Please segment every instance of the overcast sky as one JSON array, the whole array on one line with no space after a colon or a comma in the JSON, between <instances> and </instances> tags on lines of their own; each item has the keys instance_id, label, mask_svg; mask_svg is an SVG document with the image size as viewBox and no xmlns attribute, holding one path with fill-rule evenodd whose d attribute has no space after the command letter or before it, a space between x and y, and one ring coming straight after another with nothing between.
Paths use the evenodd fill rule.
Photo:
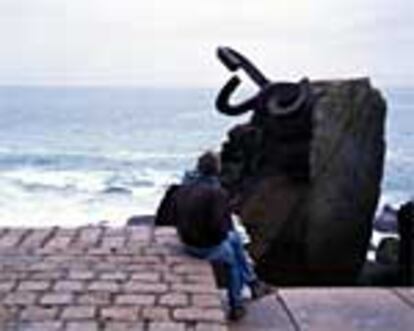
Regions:
<instances>
[{"instance_id":1,"label":"overcast sky","mask_svg":"<svg viewBox=\"0 0 414 331\"><path fill-rule=\"evenodd\" d=\"M219 86L229 75L215 58L215 48L219 45L229 45L251 57L271 77L278 79L297 79L305 75L315 78L326 78L370 75L379 86L414 85L414 0L197 0L0 0L0 84L88 84L158 86Z\"/></svg>"}]
</instances>

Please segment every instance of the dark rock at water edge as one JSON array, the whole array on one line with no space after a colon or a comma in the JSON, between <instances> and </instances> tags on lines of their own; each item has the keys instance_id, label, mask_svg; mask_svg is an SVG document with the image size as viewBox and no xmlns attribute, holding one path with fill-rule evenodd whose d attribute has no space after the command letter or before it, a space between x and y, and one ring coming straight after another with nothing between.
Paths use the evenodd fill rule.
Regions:
<instances>
[{"instance_id":1,"label":"dark rock at water edge","mask_svg":"<svg viewBox=\"0 0 414 331\"><path fill-rule=\"evenodd\" d=\"M380 191L385 148L384 131L386 105L379 92L372 88L368 79L316 82L311 85L314 98L305 112L281 119L270 117L257 121L254 116L250 122L235 127L229 132L228 139L223 145L222 152L223 167L222 180L233 196L241 197L242 205L241 217L252 238L251 252L261 276L275 284L351 284L355 282L364 263L372 230L372 222Z\"/></svg>"},{"instance_id":2,"label":"dark rock at water edge","mask_svg":"<svg viewBox=\"0 0 414 331\"><path fill-rule=\"evenodd\" d=\"M129 217L126 222L127 226L149 225L153 224L154 220L154 215L136 215Z\"/></svg>"}]
</instances>

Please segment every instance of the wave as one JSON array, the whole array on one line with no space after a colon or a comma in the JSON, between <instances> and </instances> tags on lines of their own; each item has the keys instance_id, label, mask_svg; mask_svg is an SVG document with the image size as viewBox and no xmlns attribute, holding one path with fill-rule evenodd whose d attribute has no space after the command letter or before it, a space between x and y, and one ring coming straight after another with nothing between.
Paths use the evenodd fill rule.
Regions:
<instances>
[{"instance_id":1,"label":"wave","mask_svg":"<svg viewBox=\"0 0 414 331\"><path fill-rule=\"evenodd\" d=\"M63 226L77 226L100 221L107 221L112 225L124 225L127 219L133 215L150 214L154 213L166 186L178 180L175 174L169 171L159 171L151 169L124 171L117 169L101 171L97 170L58 170L27 168L21 168L12 170L0 172L0 225L33 226L47 226L59 224Z\"/></svg>"},{"instance_id":2,"label":"wave","mask_svg":"<svg viewBox=\"0 0 414 331\"><path fill-rule=\"evenodd\" d=\"M31 167L19 167L21 168L0 172L0 182L3 187L10 186L29 192L52 191L63 194L72 193L87 193L92 194L109 193L113 194L115 193L132 194L134 191L145 188L164 187L170 183L177 180L177 176L171 171L160 171L152 169L142 169L142 170L118 168L103 170L78 169L70 170L39 169Z\"/></svg>"},{"instance_id":3,"label":"wave","mask_svg":"<svg viewBox=\"0 0 414 331\"><path fill-rule=\"evenodd\" d=\"M182 160L192 160L198 155L197 152L181 153L134 152L128 151L104 152L90 151L72 153L68 152L62 153L42 150L26 152L18 152L2 148L0 151L0 168L6 168L24 166L47 167L51 166L60 167L75 167L99 165L103 166L116 163L126 165L132 165L136 162L140 162L145 161L149 162L158 160L175 162Z\"/></svg>"}]
</instances>

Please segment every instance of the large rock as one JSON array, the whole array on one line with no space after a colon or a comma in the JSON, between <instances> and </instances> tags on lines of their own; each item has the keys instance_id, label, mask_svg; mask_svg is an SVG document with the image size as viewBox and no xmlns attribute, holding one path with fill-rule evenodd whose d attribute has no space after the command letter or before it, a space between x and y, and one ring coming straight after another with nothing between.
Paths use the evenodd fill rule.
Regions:
<instances>
[{"instance_id":1,"label":"large rock","mask_svg":"<svg viewBox=\"0 0 414 331\"><path fill-rule=\"evenodd\" d=\"M223 166L222 181L232 195L242 197L242 219L252 238L251 253L257 264L257 269L261 276L276 284L350 284L356 279L365 259L372 230L372 220L379 196L385 150L384 129L386 105L379 92L372 88L368 79L314 82L311 86L314 97L311 104L300 114L280 119L269 117L259 119L254 115L249 123L237 126L230 132L228 141L224 143L222 151Z\"/></svg>"}]
</instances>

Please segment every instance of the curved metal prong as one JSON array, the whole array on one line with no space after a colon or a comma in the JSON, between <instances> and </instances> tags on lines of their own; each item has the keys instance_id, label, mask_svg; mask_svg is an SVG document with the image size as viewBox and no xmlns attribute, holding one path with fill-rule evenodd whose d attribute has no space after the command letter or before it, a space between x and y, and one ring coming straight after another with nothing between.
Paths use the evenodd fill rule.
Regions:
<instances>
[{"instance_id":1,"label":"curved metal prong","mask_svg":"<svg viewBox=\"0 0 414 331\"><path fill-rule=\"evenodd\" d=\"M304 78L297 84L299 89L298 94L295 100L291 104L284 106L278 105L277 95L269 96L267 97L265 105L262 105L262 107L266 108L271 115L281 116L289 114L296 112L299 108L303 106L309 98L311 94L311 89L309 80L306 78Z\"/></svg>"},{"instance_id":2,"label":"curved metal prong","mask_svg":"<svg viewBox=\"0 0 414 331\"><path fill-rule=\"evenodd\" d=\"M221 112L227 115L233 116L242 114L246 112L255 108L257 101L257 96L249 99L237 105L231 105L229 101L231 96L235 90L241 83L240 79L236 76L233 76L224 86L219 93L216 102L216 108Z\"/></svg>"},{"instance_id":3,"label":"curved metal prong","mask_svg":"<svg viewBox=\"0 0 414 331\"><path fill-rule=\"evenodd\" d=\"M235 71L240 68L244 70L249 77L261 88L267 86L270 82L257 67L252 64L248 59L241 54L234 50L229 47L219 47L217 50L217 55L221 62L231 71Z\"/></svg>"}]
</instances>

